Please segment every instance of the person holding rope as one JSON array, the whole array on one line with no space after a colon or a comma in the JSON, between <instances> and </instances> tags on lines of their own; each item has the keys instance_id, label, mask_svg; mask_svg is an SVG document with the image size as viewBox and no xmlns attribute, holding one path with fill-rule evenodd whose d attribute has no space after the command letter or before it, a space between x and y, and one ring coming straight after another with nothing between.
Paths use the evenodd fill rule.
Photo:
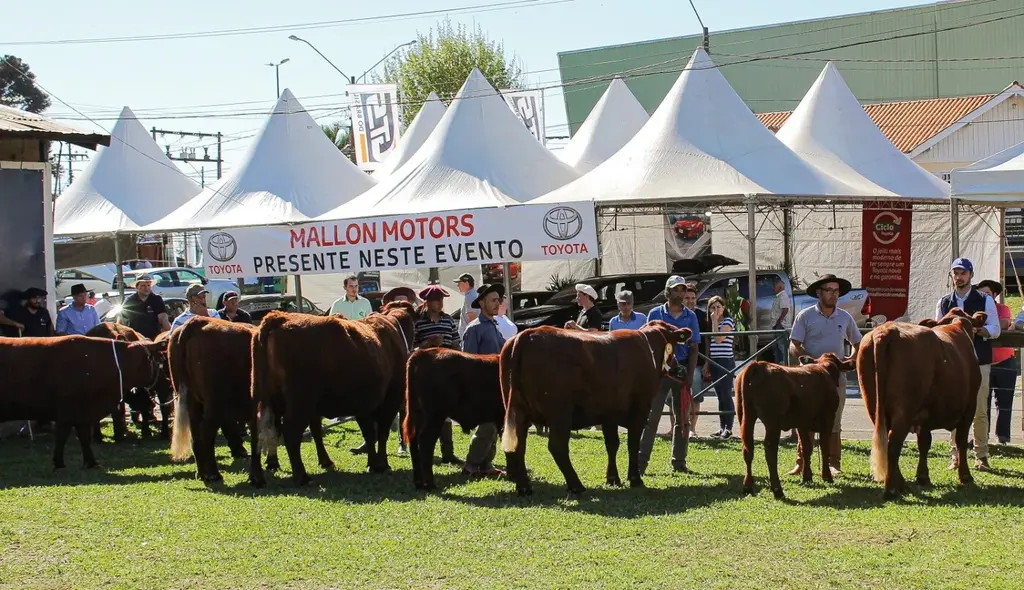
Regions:
<instances>
[{"instance_id":1,"label":"person holding rope","mask_svg":"<svg viewBox=\"0 0 1024 590\"><path fill-rule=\"evenodd\" d=\"M83 284L76 284L71 287L72 303L59 311L57 316L56 331L58 335L86 335L87 332L100 323L99 318L94 306L88 303L89 292Z\"/></svg>"},{"instance_id":2,"label":"person holding rope","mask_svg":"<svg viewBox=\"0 0 1024 590\"><path fill-rule=\"evenodd\" d=\"M24 291L25 305L17 305L8 308L5 314L7 319L14 323L13 327L18 328L20 337L47 337L55 335L54 326L48 309L44 308L44 300L47 294L45 290L33 287Z\"/></svg>"},{"instance_id":3,"label":"person holding rope","mask_svg":"<svg viewBox=\"0 0 1024 590\"><path fill-rule=\"evenodd\" d=\"M501 333L495 318L505 293L504 286L499 284L489 285L485 284L477 289L476 296L471 305L472 309L479 309L479 315L467 327L463 335L462 352L474 354L499 354L505 341ZM491 477L505 474L493 466L493 459L496 452L497 428L496 423L486 423L478 426L471 438L463 473L475 477Z\"/></svg>"},{"instance_id":4,"label":"person holding rope","mask_svg":"<svg viewBox=\"0 0 1024 590\"><path fill-rule=\"evenodd\" d=\"M171 329L166 306L161 296L152 291L154 280L153 276L148 274L142 274L136 280L134 285L136 292L126 297L120 313L121 321L148 339L153 340L161 333Z\"/></svg>"}]
</instances>

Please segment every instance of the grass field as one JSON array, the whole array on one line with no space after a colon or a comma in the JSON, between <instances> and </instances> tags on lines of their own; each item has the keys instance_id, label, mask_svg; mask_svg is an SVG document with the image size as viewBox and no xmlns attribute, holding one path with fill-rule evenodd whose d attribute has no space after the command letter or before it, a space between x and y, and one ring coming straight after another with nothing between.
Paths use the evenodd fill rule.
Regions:
<instances>
[{"instance_id":1,"label":"grass field","mask_svg":"<svg viewBox=\"0 0 1024 590\"><path fill-rule=\"evenodd\" d=\"M740 496L742 463L738 442L701 442L691 446L692 475L675 475L667 468L669 444L659 439L645 489L613 489L603 485L605 450L597 432L584 432L572 441L573 459L589 492L580 499L567 499L562 478L546 450L545 438L530 434L527 459L534 478L535 496L518 499L508 481L469 481L451 467L437 467L442 494L428 495L413 490L407 457L391 457L392 475L362 474L364 462L346 450L358 442L354 429L336 427L327 440L338 470L323 474L308 440L302 450L316 483L297 490L282 472L259 492L248 487L243 462L230 463L226 446L217 448L226 483L208 488L194 479L192 465L169 465L165 446L155 441L100 446L101 470L83 471L76 442L68 444L68 469L56 474L50 468L51 439L0 442L0 588L353 588L622 588L626 587L731 588L886 588L1019 587L1024 553L1024 454L1017 449L996 448L993 473L976 474L979 486L961 490L945 467L947 446L937 445L930 460L935 489L911 491L903 500L882 505L880 486L867 480L868 446L854 443L844 447L845 474L832 487L817 480L809 488L788 477L783 484L790 500L776 502L766 488L766 470L760 446L754 462L759 494L751 499ZM796 455L792 444L781 452L782 467L788 468ZM456 450L464 453L468 440L457 432ZM904 456L904 473L913 476L913 460ZM625 474L624 447L618 463Z\"/></svg>"}]
</instances>

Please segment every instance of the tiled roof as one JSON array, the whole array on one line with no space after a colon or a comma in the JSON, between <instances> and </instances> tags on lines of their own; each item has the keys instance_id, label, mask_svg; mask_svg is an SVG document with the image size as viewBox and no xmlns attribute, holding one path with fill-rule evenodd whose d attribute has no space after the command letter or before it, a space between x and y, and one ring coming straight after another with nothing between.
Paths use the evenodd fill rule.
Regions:
<instances>
[{"instance_id":1,"label":"tiled roof","mask_svg":"<svg viewBox=\"0 0 1024 590\"><path fill-rule=\"evenodd\" d=\"M0 137L27 137L60 141L66 141L94 149L97 144L109 145L110 139L109 135L93 133L52 120L40 115L0 104Z\"/></svg>"},{"instance_id":2,"label":"tiled roof","mask_svg":"<svg viewBox=\"0 0 1024 590\"><path fill-rule=\"evenodd\" d=\"M932 137L994 98L996 93L970 96L870 104L864 106L865 111L891 142L904 153L909 153ZM758 114L759 119L773 132L777 132L791 115L791 111Z\"/></svg>"}]
</instances>

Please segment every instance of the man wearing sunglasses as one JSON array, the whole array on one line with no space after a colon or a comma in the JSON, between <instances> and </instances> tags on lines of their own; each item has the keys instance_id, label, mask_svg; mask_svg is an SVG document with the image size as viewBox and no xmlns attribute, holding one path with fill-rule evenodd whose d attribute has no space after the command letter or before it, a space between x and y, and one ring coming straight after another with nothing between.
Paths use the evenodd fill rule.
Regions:
<instances>
[{"instance_id":1,"label":"man wearing sunglasses","mask_svg":"<svg viewBox=\"0 0 1024 590\"><path fill-rule=\"evenodd\" d=\"M808 356L817 358L826 353L836 354L840 358L846 358L845 349L847 341L852 347L852 355L856 355L862 336L852 316L837 305L839 298L851 290L850 281L828 274L809 285L806 294L819 300L814 306L804 309L797 314L792 327L790 353L792 359ZM833 476L841 474L841 422L846 399L846 375L841 373L837 390L839 401L830 442L830 455L827 459ZM799 475L802 471L802 450L798 445L797 464L789 475Z\"/></svg>"}]
</instances>

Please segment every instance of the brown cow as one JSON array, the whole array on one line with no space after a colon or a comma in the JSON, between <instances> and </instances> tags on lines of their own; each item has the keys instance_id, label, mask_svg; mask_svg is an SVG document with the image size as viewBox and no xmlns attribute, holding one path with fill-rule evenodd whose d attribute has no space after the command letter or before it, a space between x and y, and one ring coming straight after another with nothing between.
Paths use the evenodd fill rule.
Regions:
<instances>
[{"instance_id":1,"label":"brown cow","mask_svg":"<svg viewBox=\"0 0 1024 590\"><path fill-rule=\"evenodd\" d=\"M254 449L250 460L258 466L259 460L256 408L251 399L251 342L257 327L244 323L237 323L196 315L172 333L168 353L171 377L176 394L174 433L171 446L171 458L176 461L185 460L190 454L195 456L198 474L203 481L222 481L214 451L217 428L222 428L235 458L247 457L237 427L238 423L249 423ZM250 468L250 483L258 487L264 484L262 469Z\"/></svg>"},{"instance_id":2,"label":"brown cow","mask_svg":"<svg viewBox=\"0 0 1024 590\"><path fill-rule=\"evenodd\" d=\"M55 469L64 468L63 450L73 426L81 445L85 467L89 468L97 466L91 447L90 427L113 408L132 387L149 387L159 377L160 369L159 355L164 343L134 343L81 336L64 336L47 338L0 338L0 374L5 376L0 392L0 422L16 420L56 421L56 437L53 461Z\"/></svg>"},{"instance_id":3,"label":"brown cow","mask_svg":"<svg viewBox=\"0 0 1024 590\"><path fill-rule=\"evenodd\" d=\"M824 433L820 438L821 456L826 459L829 455L830 436L839 402L837 390L841 372L855 369L855 362L848 360L843 362L833 353L827 353L816 360L809 357L801 357L802 366L792 367L757 361L749 364L738 374L736 382L736 410L741 423L741 436L746 470L743 485L744 494L754 494L751 466L754 452L754 427L759 418L765 427L765 456L769 471L771 489L777 500L784 497L778 473L778 451L781 432L797 429L803 453L803 482L810 482L812 478L810 459L813 449L814 433ZM827 460L822 460L822 479L831 484L833 479Z\"/></svg>"},{"instance_id":4,"label":"brown cow","mask_svg":"<svg viewBox=\"0 0 1024 590\"><path fill-rule=\"evenodd\" d=\"M677 330L665 322L653 321L639 330L596 333L560 329L547 326L525 330L506 342L500 354L501 390L507 410L502 445L509 475L516 483L517 492L521 495L533 493L525 467L525 442L530 422L550 428L548 448L565 478L570 492L579 494L585 490L570 461L568 445L571 430L598 425L602 426L608 458L606 481L609 485L622 485L615 460L619 442L618 426L627 427L628 479L632 487L641 487L643 483L638 467L639 442L661 377L671 368L673 345L686 343L692 332L685 328Z\"/></svg>"},{"instance_id":5,"label":"brown cow","mask_svg":"<svg viewBox=\"0 0 1024 590\"><path fill-rule=\"evenodd\" d=\"M409 447L416 489L436 490L433 474L433 458L435 446L447 419L451 418L467 432L483 423L499 423L504 419L505 409L502 399L499 376L499 355L477 355L441 348L426 348L412 353L407 363L407 406L403 428L404 437Z\"/></svg>"},{"instance_id":6,"label":"brown cow","mask_svg":"<svg viewBox=\"0 0 1024 590\"><path fill-rule=\"evenodd\" d=\"M958 472L960 484L974 483L966 460L968 435L973 422L981 379L980 369L973 345L974 329L984 326L986 315L978 312L972 317L956 307L938 322L928 319L919 325L889 322L877 327L864 337L858 355L858 374L861 391L868 414L875 425L871 457L872 474L876 481L884 481L886 499L902 494L906 482L897 463L906 438L910 431L917 431L919 456L916 480L921 487L932 486L926 461L932 440L931 431L937 429L954 430L959 460Z\"/></svg>"},{"instance_id":7,"label":"brown cow","mask_svg":"<svg viewBox=\"0 0 1024 590\"><path fill-rule=\"evenodd\" d=\"M328 469L333 465L323 446L320 417L355 416L369 448L367 455L368 472L389 472L385 446L389 432L405 393L405 365L414 340L414 307L407 302L391 303L382 310L358 321L330 317L272 312L265 316L253 341L252 356L252 398L261 406L260 433L269 455L276 450L276 416L281 417L281 428L296 484L303 485L311 481L303 465L300 453L301 435L310 426L321 466Z\"/></svg>"}]
</instances>

